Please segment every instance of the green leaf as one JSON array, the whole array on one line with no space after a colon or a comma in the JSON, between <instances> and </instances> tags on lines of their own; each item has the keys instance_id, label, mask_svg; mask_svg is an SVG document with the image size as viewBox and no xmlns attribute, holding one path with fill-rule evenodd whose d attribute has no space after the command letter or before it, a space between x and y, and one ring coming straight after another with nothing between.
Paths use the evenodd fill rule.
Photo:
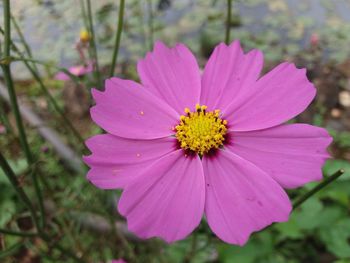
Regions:
<instances>
[{"instance_id":1,"label":"green leaf","mask_svg":"<svg viewBox=\"0 0 350 263\"><path fill-rule=\"evenodd\" d=\"M341 258L345 258L350 257L350 245L348 240L350 239L350 218L344 218L334 223L325 228L320 229L320 236L322 240L325 244L328 250L338 257Z\"/></svg>"},{"instance_id":2,"label":"green leaf","mask_svg":"<svg viewBox=\"0 0 350 263\"><path fill-rule=\"evenodd\" d=\"M165 253L166 257L171 262L182 262L186 254L187 249L190 247L189 239L187 239L182 241L173 244L173 245L166 247Z\"/></svg>"},{"instance_id":3,"label":"green leaf","mask_svg":"<svg viewBox=\"0 0 350 263\"><path fill-rule=\"evenodd\" d=\"M291 218L296 221L297 225L302 229L306 230L310 230L314 229L318 227L320 223L319 220L319 214L321 213L323 206L321 202L317 199L316 198L312 198L308 200L302 205L302 206L293 213Z\"/></svg>"},{"instance_id":4,"label":"green leaf","mask_svg":"<svg viewBox=\"0 0 350 263\"><path fill-rule=\"evenodd\" d=\"M8 257L12 255L18 251L23 245L23 242L18 242L20 243L17 243L2 251L0 251L0 259L3 258Z\"/></svg>"},{"instance_id":5,"label":"green leaf","mask_svg":"<svg viewBox=\"0 0 350 263\"><path fill-rule=\"evenodd\" d=\"M23 172L28 168L27 163L25 159L20 159L15 162L11 160L8 161L10 166L13 170L15 174L19 174ZM7 177L3 171L4 170L0 169L0 183L9 184L11 183L8 181Z\"/></svg>"},{"instance_id":6,"label":"green leaf","mask_svg":"<svg viewBox=\"0 0 350 263\"><path fill-rule=\"evenodd\" d=\"M303 234L297 222L294 217L291 217L289 221L284 223L280 223L275 225L274 228L278 230L281 234L284 240L285 237L286 238L297 239L302 237L303 235Z\"/></svg>"},{"instance_id":7,"label":"green leaf","mask_svg":"<svg viewBox=\"0 0 350 263\"><path fill-rule=\"evenodd\" d=\"M220 262L227 263L233 262L248 263L252 263L256 262L259 255L259 245L253 242L249 242L248 244L242 247L239 247L226 244L223 244L218 247L218 250Z\"/></svg>"},{"instance_id":8,"label":"green leaf","mask_svg":"<svg viewBox=\"0 0 350 263\"><path fill-rule=\"evenodd\" d=\"M256 234L249 240L247 244L242 247L226 244L222 244L218 246L219 262L228 263L235 262L246 263L263 262L260 260L275 252L274 251L272 236L270 232L262 232Z\"/></svg>"},{"instance_id":9,"label":"green leaf","mask_svg":"<svg viewBox=\"0 0 350 263\"><path fill-rule=\"evenodd\" d=\"M349 180L350 178L350 162L344 160L338 159L329 159L324 166L323 170L325 174L329 176L335 172L340 169L344 169L345 171L345 173L337 180Z\"/></svg>"},{"instance_id":10,"label":"green leaf","mask_svg":"<svg viewBox=\"0 0 350 263\"><path fill-rule=\"evenodd\" d=\"M16 207L15 203L11 200L2 200L0 204L0 209L1 213L0 220L0 227L4 227L12 218L15 215L16 211Z\"/></svg>"},{"instance_id":11,"label":"green leaf","mask_svg":"<svg viewBox=\"0 0 350 263\"><path fill-rule=\"evenodd\" d=\"M350 132L342 132L340 133L339 133L336 139L336 141L339 145L340 147L345 148L350 147Z\"/></svg>"},{"instance_id":12,"label":"green leaf","mask_svg":"<svg viewBox=\"0 0 350 263\"><path fill-rule=\"evenodd\" d=\"M346 180L342 181L336 181L331 184L317 194L318 198L328 198L341 204L345 206L346 207L349 205L350 201L349 199L350 195L350 180Z\"/></svg>"},{"instance_id":13,"label":"green leaf","mask_svg":"<svg viewBox=\"0 0 350 263\"><path fill-rule=\"evenodd\" d=\"M327 228L333 224L337 221L342 218L346 218L347 217L347 213L346 209L338 205L337 207L335 204L333 206L329 206L324 208L322 211L318 216L319 226L323 228Z\"/></svg>"}]
</instances>

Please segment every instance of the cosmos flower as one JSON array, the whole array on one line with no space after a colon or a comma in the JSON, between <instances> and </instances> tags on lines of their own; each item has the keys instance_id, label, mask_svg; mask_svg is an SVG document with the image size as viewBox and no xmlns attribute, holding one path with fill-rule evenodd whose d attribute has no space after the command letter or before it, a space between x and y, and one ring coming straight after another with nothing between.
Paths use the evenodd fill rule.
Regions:
<instances>
[{"instance_id":1,"label":"cosmos flower","mask_svg":"<svg viewBox=\"0 0 350 263\"><path fill-rule=\"evenodd\" d=\"M6 130L5 125L4 127L1 123L0 125L0 134L5 134L6 132Z\"/></svg>"},{"instance_id":2,"label":"cosmos flower","mask_svg":"<svg viewBox=\"0 0 350 263\"><path fill-rule=\"evenodd\" d=\"M87 74L92 72L93 70L93 63L89 63L85 66L86 65L81 65L73 66L68 69L69 72L74 75L79 77ZM55 76L55 79L59 80L66 81L70 80L70 78L66 73L62 72L58 72Z\"/></svg>"},{"instance_id":3,"label":"cosmos flower","mask_svg":"<svg viewBox=\"0 0 350 263\"><path fill-rule=\"evenodd\" d=\"M127 262L122 259L119 259L115 260L115 259L110 262L112 263L125 263Z\"/></svg>"},{"instance_id":4,"label":"cosmos flower","mask_svg":"<svg viewBox=\"0 0 350 263\"><path fill-rule=\"evenodd\" d=\"M311 46L318 46L320 42L320 39L319 34L315 33L312 33L310 37L310 42Z\"/></svg>"},{"instance_id":5,"label":"cosmos flower","mask_svg":"<svg viewBox=\"0 0 350 263\"><path fill-rule=\"evenodd\" d=\"M93 90L92 94L96 104L91 110L92 119L108 133L89 138L86 143L92 154L83 158L90 167L87 177L95 186L105 189L123 188L123 192L118 205L119 212L126 217L129 229L141 238L160 237L170 242L182 239L191 233L204 216L212 231L226 243L244 245L252 232L261 230L272 223L286 221L291 211L291 203L283 188L294 188L322 178L321 167L329 156L326 150L332 139L325 129L305 124L284 124L303 111L315 97L316 90L307 78L305 69L297 69L292 63L282 63L260 78L263 65L263 53L256 49L245 54L236 40L230 45L221 44L216 47L205 67L202 76L195 58L186 46L179 44L170 49L160 42L156 43L153 51L137 64L137 68L142 84L117 78L107 79L104 91Z\"/></svg>"}]
</instances>

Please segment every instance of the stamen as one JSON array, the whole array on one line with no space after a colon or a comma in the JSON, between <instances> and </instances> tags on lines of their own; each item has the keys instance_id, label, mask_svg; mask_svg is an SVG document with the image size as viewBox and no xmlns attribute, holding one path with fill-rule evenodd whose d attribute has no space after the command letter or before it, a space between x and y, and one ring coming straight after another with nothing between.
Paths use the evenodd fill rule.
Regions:
<instances>
[{"instance_id":1,"label":"stamen","mask_svg":"<svg viewBox=\"0 0 350 263\"><path fill-rule=\"evenodd\" d=\"M175 127L176 133L176 137L180 144L180 147L186 150L195 152L201 156L207 153L212 149L216 149L223 145L227 131L227 120L222 120L220 117L220 110L217 110L209 112L206 111L207 107L206 105L202 105L196 104L195 108L196 110L195 112L191 112L189 108L185 108L184 113L185 111L186 115L180 115L180 123Z\"/></svg>"}]
</instances>

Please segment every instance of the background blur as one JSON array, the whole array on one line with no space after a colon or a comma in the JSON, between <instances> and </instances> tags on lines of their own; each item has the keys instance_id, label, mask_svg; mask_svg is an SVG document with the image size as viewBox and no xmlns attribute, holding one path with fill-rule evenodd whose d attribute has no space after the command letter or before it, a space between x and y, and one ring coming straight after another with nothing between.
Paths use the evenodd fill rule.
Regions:
<instances>
[{"instance_id":1,"label":"background blur","mask_svg":"<svg viewBox=\"0 0 350 263\"><path fill-rule=\"evenodd\" d=\"M102 84L95 72L84 72L74 79L57 74L64 68L88 65L94 60L94 50L90 43L84 43L79 37L82 29L91 33L86 18L88 0L11 0L12 46L11 55L19 60L11 63L12 73L30 147L36 158L35 168L44 195L47 225L46 230L53 242L45 242L37 237L23 237L0 234L0 262L75 262L70 257L54 248L56 243L69 250L84 262L108 262L112 259L123 258L130 262L212 262L265 263L323 262L350 263L350 19L350 0L233 0L230 40L240 39L245 51L255 48L261 49L265 55L265 72L283 61L292 61L299 67L307 67L309 79L317 86L318 94L311 106L295 120L327 128L334 138L330 151L334 158L325 164L324 175L330 175L340 168L348 170L343 176L314 196L293 212L289 222L275 225L260 233L255 233L245 247L237 247L225 244L212 235L205 222L186 240L169 245L158 239L140 240L128 233L124 221L116 211L116 202L120 192L99 190L87 182L85 175L87 168L81 164L81 156L88 153L79 137L87 138L102 131L92 123L88 111L92 103L89 90ZM192 48L202 68L216 44L225 41L227 1L208 0L127 0L125 7L124 22L115 75L137 80L136 62L152 49L154 41L159 39L172 46L181 41ZM20 146L15 121L6 96L6 88L1 71L0 76L0 150L11 166L21 185L36 204L31 175L32 167L28 165ZM91 1L91 6L99 68L103 80L109 73L118 19L119 1L113 0ZM19 199L4 173L0 169L0 228L22 231L32 231L34 227L29 214ZM303 188L289 192L291 198L301 194L312 188L316 184L309 184ZM0 40L0 62L4 62L3 53L4 36L1 29ZM0 2L0 27L4 30L3 2ZM67 118L76 131L67 125Z\"/></svg>"}]
</instances>

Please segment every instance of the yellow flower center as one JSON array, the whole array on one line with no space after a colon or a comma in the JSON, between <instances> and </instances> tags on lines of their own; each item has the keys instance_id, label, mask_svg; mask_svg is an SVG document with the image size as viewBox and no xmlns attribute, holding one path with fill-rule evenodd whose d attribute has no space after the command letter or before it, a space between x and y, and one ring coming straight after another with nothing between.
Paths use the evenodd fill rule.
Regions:
<instances>
[{"instance_id":1,"label":"yellow flower center","mask_svg":"<svg viewBox=\"0 0 350 263\"><path fill-rule=\"evenodd\" d=\"M196 112L191 112L189 108L185 108L186 115L180 115L180 123L175 127L176 133L175 135L180 144L181 148L195 152L202 156L207 153L212 149L217 149L222 145L225 140L225 136L227 132L227 121L220 118L220 110L216 110L209 112L206 111L207 107L208 106L196 104Z\"/></svg>"}]
</instances>

